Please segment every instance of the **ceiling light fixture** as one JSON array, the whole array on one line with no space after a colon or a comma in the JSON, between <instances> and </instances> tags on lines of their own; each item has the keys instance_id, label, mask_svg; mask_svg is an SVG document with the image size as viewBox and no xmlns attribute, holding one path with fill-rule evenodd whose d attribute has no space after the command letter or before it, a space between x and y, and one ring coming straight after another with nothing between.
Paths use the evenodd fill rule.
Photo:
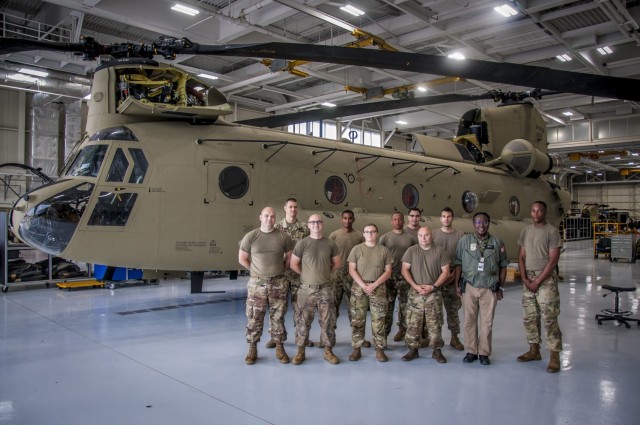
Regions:
<instances>
[{"instance_id":1,"label":"ceiling light fixture","mask_svg":"<svg viewBox=\"0 0 640 425\"><path fill-rule=\"evenodd\" d=\"M361 16L365 14L365 12L351 5L347 5L340 7L340 9L354 16Z\"/></svg>"},{"instance_id":2,"label":"ceiling light fixture","mask_svg":"<svg viewBox=\"0 0 640 425\"><path fill-rule=\"evenodd\" d=\"M605 46L597 48L597 50L602 56L607 55L613 53L612 49L608 46Z\"/></svg>"},{"instance_id":3,"label":"ceiling light fixture","mask_svg":"<svg viewBox=\"0 0 640 425\"><path fill-rule=\"evenodd\" d=\"M426 92L427 90L427 88L422 86L418 86L417 89L421 92Z\"/></svg>"},{"instance_id":4,"label":"ceiling light fixture","mask_svg":"<svg viewBox=\"0 0 640 425\"><path fill-rule=\"evenodd\" d=\"M199 14L199 10L189 7L177 3L172 7L171 8L172 10L186 14L190 16L194 16L198 14Z\"/></svg>"},{"instance_id":5,"label":"ceiling light fixture","mask_svg":"<svg viewBox=\"0 0 640 425\"><path fill-rule=\"evenodd\" d=\"M566 111L562 113L563 115L568 116L573 116L573 113L569 111Z\"/></svg>"},{"instance_id":6,"label":"ceiling light fixture","mask_svg":"<svg viewBox=\"0 0 640 425\"><path fill-rule=\"evenodd\" d=\"M449 54L448 57L452 59L461 60L463 60L467 58L462 54L458 52L454 52L456 53Z\"/></svg>"},{"instance_id":7,"label":"ceiling light fixture","mask_svg":"<svg viewBox=\"0 0 640 425\"><path fill-rule=\"evenodd\" d=\"M204 78L215 80L219 79L218 78L218 77L213 75L201 73L201 74L196 75L199 77Z\"/></svg>"},{"instance_id":8,"label":"ceiling light fixture","mask_svg":"<svg viewBox=\"0 0 640 425\"><path fill-rule=\"evenodd\" d=\"M329 102L324 102L320 104L322 105L320 106L331 107L336 107L336 104Z\"/></svg>"},{"instance_id":9,"label":"ceiling light fixture","mask_svg":"<svg viewBox=\"0 0 640 425\"><path fill-rule=\"evenodd\" d=\"M615 156L614 159L619 160L622 158L619 156Z\"/></svg>"},{"instance_id":10,"label":"ceiling light fixture","mask_svg":"<svg viewBox=\"0 0 640 425\"><path fill-rule=\"evenodd\" d=\"M18 72L25 74L28 74L33 76L42 77L46 77L50 74L48 72L36 70L33 70L25 68L21 68Z\"/></svg>"},{"instance_id":11,"label":"ceiling light fixture","mask_svg":"<svg viewBox=\"0 0 640 425\"><path fill-rule=\"evenodd\" d=\"M503 4L503 5L496 7L493 9L501 15L508 18L509 17L517 15L517 11L507 4Z\"/></svg>"},{"instance_id":12,"label":"ceiling light fixture","mask_svg":"<svg viewBox=\"0 0 640 425\"><path fill-rule=\"evenodd\" d=\"M394 122L397 124L404 125L408 124L407 123L406 121L399 120Z\"/></svg>"},{"instance_id":13,"label":"ceiling light fixture","mask_svg":"<svg viewBox=\"0 0 640 425\"><path fill-rule=\"evenodd\" d=\"M567 54L562 54L555 57L557 58L562 62L567 62L572 60L572 58Z\"/></svg>"}]
</instances>

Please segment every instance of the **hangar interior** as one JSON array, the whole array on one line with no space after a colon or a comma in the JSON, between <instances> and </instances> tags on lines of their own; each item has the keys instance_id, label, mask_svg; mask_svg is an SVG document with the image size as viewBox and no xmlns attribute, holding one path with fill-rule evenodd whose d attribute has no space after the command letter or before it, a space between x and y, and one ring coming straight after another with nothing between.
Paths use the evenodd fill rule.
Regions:
<instances>
[{"instance_id":1,"label":"hangar interior","mask_svg":"<svg viewBox=\"0 0 640 425\"><path fill-rule=\"evenodd\" d=\"M638 327L607 323L599 326L592 316L614 303L602 285L640 286L638 266L630 261L611 262L606 254L594 259L594 231L608 233L608 223L640 218L640 103L582 93L554 93L530 100L545 119L549 152L561 158L564 168L555 181L570 191L574 204L564 230L565 248L560 261L564 345L561 374L545 374L547 350L542 361L519 365L514 358L526 349L522 327L519 284L508 287L495 316L493 366L466 365L450 346L443 351L450 363L441 367L431 360L429 349L421 350L421 358L409 364L400 360L404 344L391 343L389 364L378 364L370 351L358 365L348 362L350 334L344 308L340 317L336 354L343 361L336 368L322 361L321 350L310 349L309 361L300 366L280 365L261 341L257 365L244 366L245 280L206 279L206 288L223 294L188 294L184 281L172 279L153 286L67 292L52 289L2 293L0 337L0 424L41 423L211 423L393 423L424 419L465 423L634 423L640 412L633 396L638 380L634 367L638 344ZM150 43L165 35L213 45L261 43L272 41L378 49L519 64L598 75L636 79L640 77L640 2L634 0L522 1L398 0L334 1L261 0L177 1L159 0L1 0L0 5L1 37L76 43L85 36L103 43ZM374 102L456 94L475 96L494 90L521 92L539 88L453 76L311 62L213 56L181 55L167 62L201 76L228 98L232 113L224 118L230 122ZM86 128L91 77L100 61L86 61L74 54L50 51L26 51L0 55L0 163L29 164L55 177ZM292 124L284 130L409 151L414 147L411 134L453 139L461 117L472 109L495 106L494 100L478 100L399 108ZM0 170L4 185L0 209L8 210L35 178L13 169ZM637 292L622 293L621 306L640 318ZM190 8L190 14L175 10L176 4ZM506 3L514 12L495 10ZM296 347L289 341L285 346L291 355ZM292 328L291 311L286 322Z\"/></svg>"}]
</instances>

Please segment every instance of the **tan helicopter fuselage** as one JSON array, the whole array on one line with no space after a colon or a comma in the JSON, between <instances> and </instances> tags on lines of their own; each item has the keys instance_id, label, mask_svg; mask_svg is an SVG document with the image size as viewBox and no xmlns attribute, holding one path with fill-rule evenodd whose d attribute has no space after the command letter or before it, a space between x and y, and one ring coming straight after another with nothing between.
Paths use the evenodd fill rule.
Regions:
<instances>
[{"instance_id":1,"label":"tan helicopter fuselage","mask_svg":"<svg viewBox=\"0 0 640 425\"><path fill-rule=\"evenodd\" d=\"M510 259L517 258L517 238L522 228L529 224L529 209L532 202L542 200L548 204L548 221L558 225L567 193L553 188L544 179L519 178L504 170L467 161L428 157L415 153L376 148L278 131L224 123L199 125L177 120L163 120L161 109L149 121L141 116L114 113L106 81L94 89L90 115L89 136L107 127L127 127L137 141L111 140L107 137L82 143L80 150L104 145L102 164L95 176L66 175L54 185L38 189L20 201L13 216L13 225L18 234L23 215L62 191L76 187L91 188L91 192L71 216L70 237L63 250L49 249L52 253L71 260L150 270L198 271L217 270L238 270L238 243L246 233L259 225L258 216L263 207L272 205L282 220L285 199L292 197L297 199L301 208L299 218L304 221L312 213L323 213L326 234L340 227L340 212L346 209L354 210L356 218L355 228L361 230L366 223L376 223L382 233L390 230L391 214L396 211L407 213L408 207L415 205L422 210L423 225L440 228L439 215L443 207L451 207L456 215L455 227L471 233L471 215L481 210L489 213L492 220L490 231L504 239ZM143 176L135 180L136 166L135 150L141 150L148 166ZM127 211L125 216L116 219L104 218L98 210L108 209L110 204ZM114 182L113 170L116 157L126 165ZM463 199L475 199L477 205L468 213L463 207Z\"/></svg>"}]
</instances>

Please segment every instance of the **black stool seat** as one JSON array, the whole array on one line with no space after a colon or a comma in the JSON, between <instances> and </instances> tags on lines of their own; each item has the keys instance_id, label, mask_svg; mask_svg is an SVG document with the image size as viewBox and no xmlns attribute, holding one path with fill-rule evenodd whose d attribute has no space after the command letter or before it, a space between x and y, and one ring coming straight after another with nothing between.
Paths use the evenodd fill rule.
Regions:
<instances>
[{"instance_id":1,"label":"black stool seat","mask_svg":"<svg viewBox=\"0 0 640 425\"><path fill-rule=\"evenodd\" d=\"M630 328L629 322L636 322L640 327L640 319L631 318L632 311L621 311L619 308L619 292L632 292L636 291L636 287L618 287L610 285L603 285L602 288L611 291L607 294L603 294L603 298L615 292L615 309L602 309L600 314L596 314L595 318L601 326L603 321L607 321L614 320L624 325L628 328Z\"/></svg>"},{"instance_id":2,"label":"black stool seat","mask_svg":"<svg viewBox=\"0 0 640 425\"><path fill-rule=\"evenodd\" d=\"M610 285L603 285L602 288L605 289L618 293L621 292L632 292L636 291L636 287L618 287Z\"/></svg>"}]
</instances>

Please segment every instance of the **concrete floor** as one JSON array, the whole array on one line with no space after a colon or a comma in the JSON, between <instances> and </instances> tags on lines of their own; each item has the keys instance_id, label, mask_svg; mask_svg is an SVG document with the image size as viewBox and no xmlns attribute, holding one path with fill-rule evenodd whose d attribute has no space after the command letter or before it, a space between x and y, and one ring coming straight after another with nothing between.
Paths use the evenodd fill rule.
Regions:
<instances>
[{"instance_id":1,"label":"concrete floor","mask_svg":"<svg viewBox=\"0 0 640 425\"><path fill-rule=\"evenodd\" d=\"M243 362L246 353L244 303L246 280L213 279L205 281L205 290L222 290L226 293L190 295L188 281L166 281L158 285L65 291L54 288L3 293L0 299L0 424L173 424L386 424L435 423L462 424L636 424L640 415L637 393L640 382L640 326L625 327L611 322L598 326L593 315L613 305L613 296L603 297L602 284L640 287L640 265L593 259L591 241L568 242L560 260L562 309L560 321L564 337L561 373L547 374L548 351L544 349L542 362L518 363L514 359L527 349L521 318L520 285L508 287L495 315L492 366L462 363L463 354L447 346L442 352L450 362L438 365L431 357L431 349L421 349L421 358L409 363L400 361L406 349L402 343L390 341L389 363L376 362L373 349L363 349L363 358L357 363L349 362L350 334L345 306L338 321L336 354L342 361L337 367L324 362L320 348L307 348L307 360L301 366L279 364L273 351L263 348L268 336L260 342L258 363L249 367ZM622 306L638 316L638 292L623 293ZM292 358L295 350L291 335L285 347ZM311 335L316 342L320 332L314 324ZM286 320L292 334L291 308ZM443 330L447 343L449 330Z\"/></svg>"}]
</instances>

